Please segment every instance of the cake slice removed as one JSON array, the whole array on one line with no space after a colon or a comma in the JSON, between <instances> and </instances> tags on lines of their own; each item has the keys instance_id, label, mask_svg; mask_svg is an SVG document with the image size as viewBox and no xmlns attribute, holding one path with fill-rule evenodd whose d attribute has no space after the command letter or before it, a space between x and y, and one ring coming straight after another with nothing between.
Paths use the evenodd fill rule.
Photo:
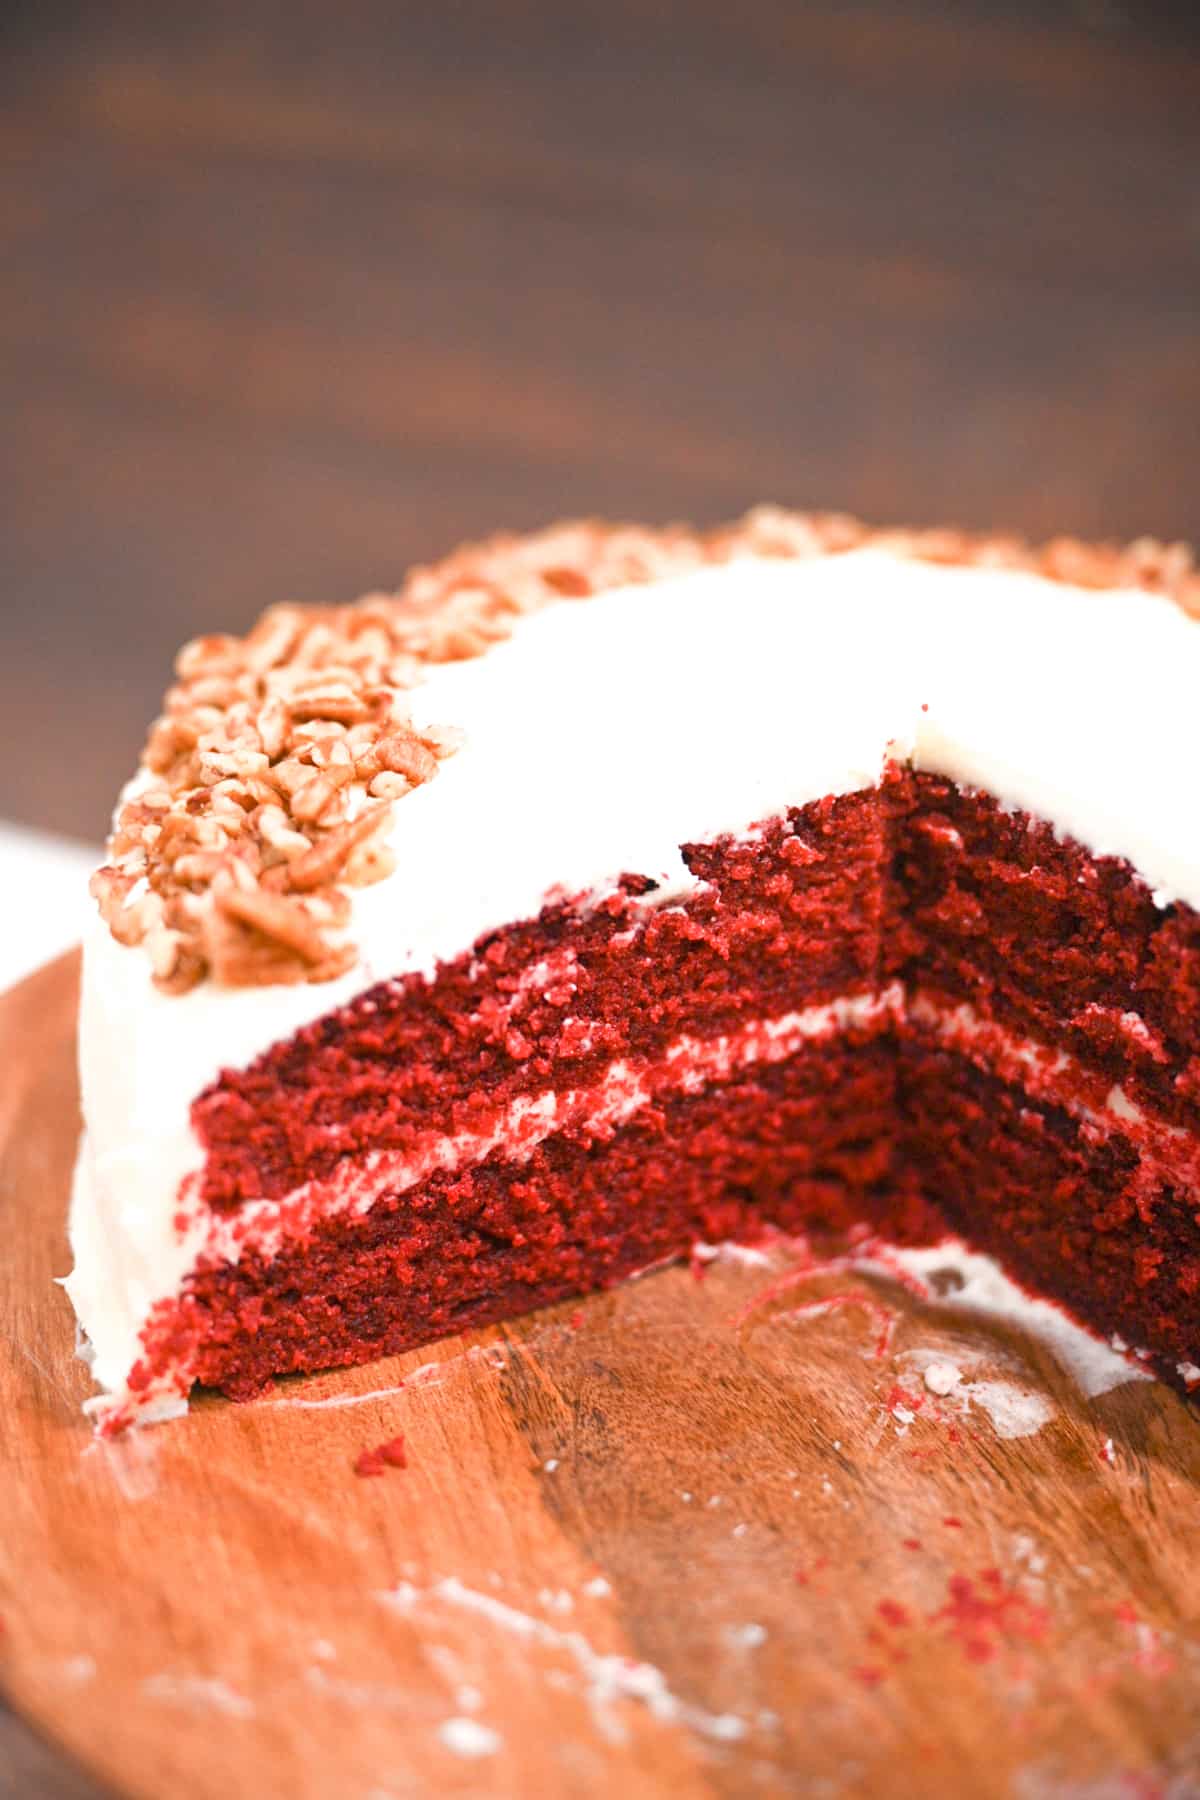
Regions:
<instances>
[{"instance_id":1,"label":"cake slice removed","mask_svg":"<svg viewBox=\"0 0 1200 1800\"><path fill-rule=\"evenodd\" d=\"M118 810L84 958L80 1056L85 1122L70 1223L76 1265L68 1283L103 1393L90 1403L105 1431L182 1410L194 1382L250 1398L276 1374L356 1363L600 1287L701 1241L828 1228L917 1244L956 1234L1094 1329L1146 1349L1156 1370L1184 1389L1200 1381L1200 911L1200 586L1179 549L1020 545L953 534L872 534L848 520L761 512L713 536L579 525L466 550L388 595L336 609L273 608L247 637L193 642Z\"/></svg>"}]
</instances>

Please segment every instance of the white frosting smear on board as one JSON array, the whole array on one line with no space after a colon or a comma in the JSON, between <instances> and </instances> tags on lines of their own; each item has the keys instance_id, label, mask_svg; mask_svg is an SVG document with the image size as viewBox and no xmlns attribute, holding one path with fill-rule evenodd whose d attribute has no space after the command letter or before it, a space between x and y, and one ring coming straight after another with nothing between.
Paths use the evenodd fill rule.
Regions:
<instances>
[{"instance_id":1,"label":"white frosting smear on board","mask_svg":"<svg viewBox=\"0 0 1200 1800\"><path fill-rule=\"evenodd\" d=\"M456 1716L445 1720L438 1729L438 1735L443 1745L455 1754L468 1759L476 1759L494 1754L501 1746L502 1740L497 1732L478 1721L464 1716Z\"/></svg>"},{"instance_id":2,"label":"white frosting smear on board","mask_svg":"<svg viewBox=\"0 0 1200 1800\"><path fill-rule=\"evenodd\" d=\"M712 1741L734 1742L746 1735L746 1722L734 1713L715 1714L681 1700L670 1688L658 1667L622 1654L599 1652L578 1629L564 1629L469 1586L454 1577L446 1577L424 1590L405 1582L376 1596L386 1605L405 1614L434 1605L470 1614L481 1624L561 1656L574 1668L576 1681L590 1707L596 1726L610 1742L623 1742L627 1736L616 1705L622 1701L636 1701L658 1720L681 1723Z\"/></svg>"},{"instance_id":3,"label":"white frosting smear on board","mask_svg":"<svg viewBox=\"0 0 1200 1800\"><path fill-rule=\"evenodd\" d=\"M949 1239L931 1248L888 1248L878 1261L869 1246L860 1259L861 1266L892 1276L899 1272L924 1288L928 1303L1013 1325L1045 1345L1072 1376L1084 1395L1092 1398L1130 1381L1151 1379L1127 1353L1102 1340L1056 1304L1027 1294L991 1257L971 1250L957 1240ZM974 1383L971 1396L991 1411L977 1389L983 1384ZM950 1275L955 1285L947 1286L936 1278ZM1018 1435L1003 1431L993 1414L1000 1435Z\"/></svg>"},{"instance_id":4,"label":"white frosting smear on board","mask_svg":"<svg viewBox=\"0 0 1200 1800\"><path fill-rule=\"evenodd\" d=\"M1001 1380L988 1380L965 1383L962 1392L966 1399L986 1412L998 1437L1012 1439L1035 1435L1054 1415L1053 1406L1043 1395Z\"/></svg>"},{"instance_id":5,"label":"white frosting smear on board","mask_svg":"<svg viewBox=\"0 0 1200 1800\"><path fill-rule=\"evenodd\" d=\"M912 1366L921 1374L924 1388L941 1403L941 1413L966 1415L974 1405L987 1414L998 1437L1009 1439L1035 1435L1054 1415L1053 1406L1044 1395L1010 1381L970 1377L959 1366L926 1349L920 1348L900 1354L899 1362ZM970 1370L981 1360L974 1352L959 1350L955 1355ZM890 1409L897 1416L900 1409L893 1405Z\"/></svg>"}]
</instances>

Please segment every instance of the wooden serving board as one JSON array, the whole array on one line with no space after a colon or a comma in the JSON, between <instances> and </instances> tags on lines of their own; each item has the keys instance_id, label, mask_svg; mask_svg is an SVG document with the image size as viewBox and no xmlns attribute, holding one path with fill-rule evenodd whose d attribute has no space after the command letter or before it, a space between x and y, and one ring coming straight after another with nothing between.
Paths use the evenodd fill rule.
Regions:
<instances>
[{"instance_id":1,"label":"wooden serving board","mask_svg":"<svg viewBox=\"0 0 1200 1800\"><path fill-rule=\"evenodd\" d=\"M65 1269L64 1214L76 1125L73 1037L76 967L68 958L0 1001L0 1313L1 1679L14 1704L121 1793L142 1796L493 1796L998 1795L1144 1799L1200 1793L1200 1414L1157 1385L1133 1382L1088 1401L1040 1346L866 1278L805 1271L795 1248L660 1271L602 1297L350 1373L287 1382L250 1407L202 1400L187 1419L110 1444L94 1442L78 1409L90 1385L74 1355L71 1309L51 1278ZM968 1389L942 1400L924 1391L919 1368L933 1347L968 1372ZM358 1454L402 1433L409 1461L373 1478L354 1474Z\"/></svg>"}]
</instances>

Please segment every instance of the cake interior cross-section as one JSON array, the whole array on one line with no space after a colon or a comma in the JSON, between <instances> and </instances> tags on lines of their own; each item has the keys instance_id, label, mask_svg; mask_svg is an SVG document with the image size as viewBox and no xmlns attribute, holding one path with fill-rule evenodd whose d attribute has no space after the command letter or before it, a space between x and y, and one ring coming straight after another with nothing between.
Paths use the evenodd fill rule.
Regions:
<instances>
[{"instance_id":1,"label":"cake interior cross-section","mask_svg":"<svg viewBox=\"0 0 1200 1800\"><path fill-rule=\"evenodd\" d=\"M1186 1392L1200 1381L1200 586L1178 547L1024 549L1005 540L869 533L849 521L764 512L711 537L580 525L464 551L388 596L337 609L274 608L248 637L193 644L118 812L84 960L80 1055L85 1126L72 1205L72 1294L101 1394L88 1404L106 1431L180 1411L196 1382L248 1399L277 1374L354 1364L602 1287L704 1241L825 1232L909 1246L959 1238Z\"/></svg>"}]
</instances>

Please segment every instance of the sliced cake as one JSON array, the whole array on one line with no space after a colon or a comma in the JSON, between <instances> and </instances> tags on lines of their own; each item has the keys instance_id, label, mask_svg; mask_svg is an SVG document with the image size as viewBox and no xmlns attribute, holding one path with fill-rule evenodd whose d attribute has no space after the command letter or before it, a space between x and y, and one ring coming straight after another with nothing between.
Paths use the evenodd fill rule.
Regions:
<instances>
[{"instance_id":1,"label":"sliced cake","mask_svg":"<svg viewBox=\"0 0 1200 1800\"><path fill-rule=\"evenodd\" d=\"M923 1244L954 1233L1093 1328L1140 1346L1179 1387L1200 1381L1200 768L1200 588L1185 552L1144 543L1125 550L867 531L850 520L762 511L714 535L577 525L466 550L388 595L336 609L273 608L248 636L191 643L118 812L84 959L80 1051L85 1127L73 1203L71 1293L92 1354L104 1430L181 1410L195 1382L252 1397L274 1374L354 1363L593 1289L705 1240L824 1228Z\"/></svg>"}]
</instances>

